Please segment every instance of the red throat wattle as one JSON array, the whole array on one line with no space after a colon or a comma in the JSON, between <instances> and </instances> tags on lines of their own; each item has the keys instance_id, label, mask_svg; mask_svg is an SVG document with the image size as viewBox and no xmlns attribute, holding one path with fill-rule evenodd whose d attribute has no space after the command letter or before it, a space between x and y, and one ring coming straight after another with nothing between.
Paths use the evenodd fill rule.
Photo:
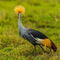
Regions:
<instances>
[{"instance_id":1,"label":"red throat wattle","mask_svg":"<svg viewBox=\"0 0 60 60\"><path fill-rule=\"evenodd\" d=\"M19 20L19 17L18 18Z\"/></svg>"}]
</instances>

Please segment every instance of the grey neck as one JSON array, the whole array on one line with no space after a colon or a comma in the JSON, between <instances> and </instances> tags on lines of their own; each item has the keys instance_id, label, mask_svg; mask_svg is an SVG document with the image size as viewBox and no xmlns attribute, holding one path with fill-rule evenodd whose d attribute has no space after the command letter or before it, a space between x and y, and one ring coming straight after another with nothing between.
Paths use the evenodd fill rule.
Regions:
<instances>
[{"instance_id":1,"label":"grey neck","mask_svg":"<svg viewBox=\"0 0 60 60\"><path fill-rule=\"evenodd\" d=\"M23 30L24 28L23 24L22 26L21 18L21 14L19 12L19 19L18 23L19 31Z\"/></svg>"}]
</instances>

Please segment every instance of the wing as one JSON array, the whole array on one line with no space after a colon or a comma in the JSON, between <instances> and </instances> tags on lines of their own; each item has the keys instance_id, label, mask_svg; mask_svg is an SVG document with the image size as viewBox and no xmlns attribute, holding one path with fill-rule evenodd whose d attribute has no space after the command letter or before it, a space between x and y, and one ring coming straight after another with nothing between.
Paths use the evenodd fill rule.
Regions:
<instances>
[{"instance_id":1,"label":"wing","mask_svg":"<svg viewBox=\"0 0 60 60\"><path fill-rule=\"evenodd\" d=\"M57 49L57 47L55 45L47 36L40 32L32 29L28 29L28 31L31 37L35 39L37 41L34 41L38 44L41 44L48 47L53 49L55 52Z\"/></svg>"},{"instance_id":2,"label":"wing","mask_svg":"<svg viewBox=\"0 0 60 60\"><path fill-rule=\"evenodd\" d=\"M38 31L32 29L28 29L29 34L30 34L35 38L43 39L47 39L48 37L42 33Z\"/></svg>"},{"instance_id":3,"label":"wing","mask_svg":"<svg viewBox=\"0 0 60 60\"><path fill-rule=\"evenodd\" d=\"M48 37L42 33L38 31L32 29L28 29L28 32L31 37L35 40L36 44L43 44L44 39L48 39Z\"/></svg>"}]
</instances>

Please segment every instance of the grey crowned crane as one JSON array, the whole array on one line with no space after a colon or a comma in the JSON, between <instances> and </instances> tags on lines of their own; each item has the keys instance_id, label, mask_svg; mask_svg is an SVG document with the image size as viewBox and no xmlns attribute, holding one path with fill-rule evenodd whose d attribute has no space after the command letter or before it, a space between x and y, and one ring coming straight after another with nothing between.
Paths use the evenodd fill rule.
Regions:
<instances>
[{"instance_id":1,"label":"grey crowned crane","mask_svg":"<svg viewBox=\"0 0 60 60\"><path fill-rule=\"evenodd\" d=\"M27 40L34 46L35 50L35 56L36 54L36 45L39 45L42 49L45 53L46 51L40 46L43 45L50 48L51 50L52 48L54 52L57 51L57 47L55 45L47 36L40 32L33 29L26 28L22 25L21 18L21 13L22 15L25 11L24 7L20 5L20 6L15 7L15 9L14 9L17 14L18 14L19 18L18 24L19 30L19 32L20 36L21 36L25 39Z\"/></svg>"}]
</instances>

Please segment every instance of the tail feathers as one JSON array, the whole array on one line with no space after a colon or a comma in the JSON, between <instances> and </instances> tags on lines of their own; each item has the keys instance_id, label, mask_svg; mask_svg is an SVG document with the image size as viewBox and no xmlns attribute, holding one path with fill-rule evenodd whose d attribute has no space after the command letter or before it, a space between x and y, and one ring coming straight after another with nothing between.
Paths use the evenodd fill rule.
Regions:
<instances>
[{"instance_id":1,"label":"tail feathers","mask_svg":"<svg viewBox=\"0 0 60 60\"><path fill-rule=\"evenodd\" d=\"M51 47L54 51L55 53L57 50L57 48L55 44L51 41Z\"/></svg>"}]
</instances>

